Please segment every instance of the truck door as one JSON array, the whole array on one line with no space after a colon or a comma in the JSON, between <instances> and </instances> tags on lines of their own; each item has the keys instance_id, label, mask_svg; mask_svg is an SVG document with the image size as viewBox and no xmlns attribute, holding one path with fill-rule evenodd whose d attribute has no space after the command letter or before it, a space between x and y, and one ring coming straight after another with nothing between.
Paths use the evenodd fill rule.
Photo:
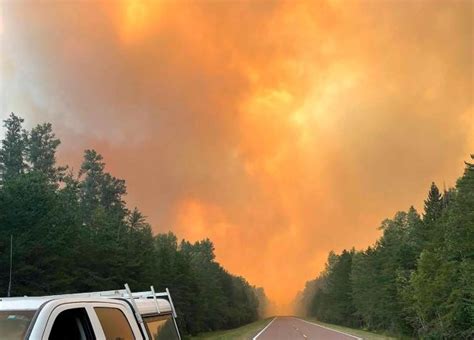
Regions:
<instances>
[{"instance_id":1,"label":"truck door","mask_svg":"<svg viewBox=\"0 0 474 340\"><path fill-rule=\"evenodd\" d=\"M131 311L119 303L97 302L83 302L79 303L65 303L54 308L49 317L41 340L142 340L144 339L137 323Z\"/></svg>"}]
</instances>

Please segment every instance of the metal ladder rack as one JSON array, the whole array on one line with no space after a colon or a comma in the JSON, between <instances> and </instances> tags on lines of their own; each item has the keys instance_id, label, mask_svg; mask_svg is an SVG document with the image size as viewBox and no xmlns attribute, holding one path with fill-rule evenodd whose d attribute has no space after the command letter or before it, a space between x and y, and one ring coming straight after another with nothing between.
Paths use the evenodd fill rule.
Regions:
<instances>
[{"instance_id":1,"label":"metal ladder rack","mask_svg":"<svg viewBox=\"0 0 474 340\"><path fill-rule=\"evenodd\" d=\"M137 313L139 313L135 303L131 301L134 301L136 299L154 299L156 304L157 309L157 313L160 313L160 309L156 299L159 298L165 298L170 303L171 309L175 319L177 315L170 292L168 288L166 288L165 292L160 292L156 293L153 286L150 287L150 291L132 292L127 284L125 284L125 289L101 291L82 293L61 294L37 297L35 296L11 297L7 298L1 298L7 300L18 300L26 298L32 299L39 298L43 299L70 298L92 298L96 297L113 298L121 298L129 300L132 305Z\"/></svg>"},{"instance_id":2,"label":"metal ladder rack","mask_svg":"<svg viewBox=\"0 0 474 340\"><path fill-rule=\"evenodd\" d=\"M170 304L172 312L174 317L177 318L177 314L168 288L163 292L156 293L153 286L150 286L150 291L137 292L133 293L129 288L128 284L125 284L125 290L117 291L120 297L127 298L131 300L138 299L150 299L150 298L154 299L157 308L157 312L160 313L160 309L156 299L159 298L166 298ZM133 306L135 304L132 302ZM127 296L123 295L126 294Z\"/></svg>"}]
</instances>

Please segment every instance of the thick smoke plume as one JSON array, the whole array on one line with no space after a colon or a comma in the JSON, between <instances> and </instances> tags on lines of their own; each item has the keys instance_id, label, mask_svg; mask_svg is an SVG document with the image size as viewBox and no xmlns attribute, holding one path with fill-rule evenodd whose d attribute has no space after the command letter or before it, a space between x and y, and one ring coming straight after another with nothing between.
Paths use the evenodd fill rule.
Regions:
<instances>
[{"instance_id":1,"label":"thick smoke plume","mask_svg":"<svg viewBox=\"0 0 474 340\"><path fill-rule=\"evenodd\" d=\"M340 1L232 1L134 1L40 1L2 2L0 24L1 60L1 118L12 111L26 117L29 124L51 120L63 142L60 161L78 166L83 148L94 148L103 154L113 175L127 179L130 205L138 205L151 220L156 232L171 230L191 241L209 236L215 243L218 260L232 272L243 275L254 284L264 286L268 294L284 310L299 288L322 269L328 250L366 246L376 240L379 221L412 204L419 206L432 180L449 185L462 171L464 159L474 150L473 97L473 6L471 1L436 2Z\"/></svg>"}]
</instances>

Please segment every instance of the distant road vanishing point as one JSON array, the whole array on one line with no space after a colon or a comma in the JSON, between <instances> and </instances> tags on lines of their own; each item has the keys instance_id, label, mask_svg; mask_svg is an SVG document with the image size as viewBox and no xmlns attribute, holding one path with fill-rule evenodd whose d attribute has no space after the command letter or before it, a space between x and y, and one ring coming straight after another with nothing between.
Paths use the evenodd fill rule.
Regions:
<instances>
[{"instance_id":1,"label":"distant road vanishing point","mask_svg":"<svg viewBox=\"0 0 474 340\"><path fill-rule=\"evenodd\" d=\"M356 339L363 340L360 338L349 334L334 330L294 317L275 317L268 325L253 338L253 340L296 340L313 339L336 340L352 340Z\"/></svg>"}]
</instances>

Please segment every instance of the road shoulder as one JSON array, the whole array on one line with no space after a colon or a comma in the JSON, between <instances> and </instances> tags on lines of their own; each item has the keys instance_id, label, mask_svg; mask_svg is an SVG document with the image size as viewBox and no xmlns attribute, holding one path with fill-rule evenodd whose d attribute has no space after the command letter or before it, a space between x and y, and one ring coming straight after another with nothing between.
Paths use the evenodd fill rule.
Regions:
<instances>
[{"instance_id":1,"label":"road shoulder","mask_svg":"<svg viewBox=\"0 0 474 340\"><path fill-rule=\"evenodd\" d=\"M300 319L307 322L312 323L318 326L325 328L361 339L366 340L392 340L396 339L396 338L381 334L365 331L366 330L355 329L347 327L321 322L312 318L302 317L298 319Z\"/></svg>"}]
</instances>

